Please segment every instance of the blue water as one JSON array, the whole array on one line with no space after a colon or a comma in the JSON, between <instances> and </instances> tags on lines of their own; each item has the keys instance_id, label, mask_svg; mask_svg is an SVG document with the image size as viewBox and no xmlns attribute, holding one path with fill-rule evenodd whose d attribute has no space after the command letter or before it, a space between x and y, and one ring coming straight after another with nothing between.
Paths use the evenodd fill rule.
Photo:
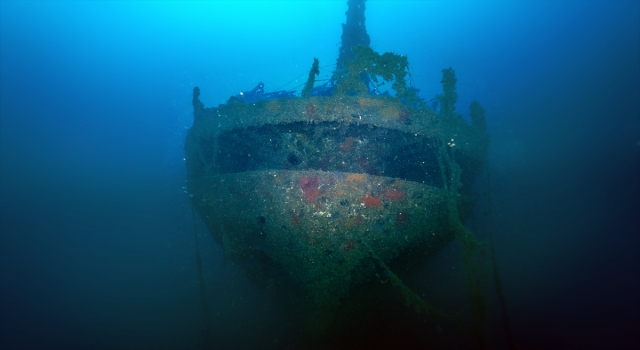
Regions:
<instances>
[{"instance_id":1,"label":"blue water","mask_svg":"<svg viewBox=\"0 0 640 350\"><path fill-rule=\"evenodd\" d=\"M9 349L201 349L209 342L217 348L298 348L265 296L244 279L241 269L226 260L221 249L197 222L209 311L203 314L199 293L194 226L184 184L183 140L192 121L191 92L199 85L204 106L215 106L263 81L266 91L290 89L303 84L315 56L320 60L320 79L328 78L337 57L346 1L286 2L255 1L181 2L125 2L1 1L0 10L0 348ZM640 2L632 1L462 2L368 1L366 26L374 49L408 55L412 81L426 100L440 92L441 69L454 67L458 80L458 111L467 115L470 101L479 100L486 109L492 142L489 154L493 212L473 227L480 236L493 238L514 342L519 348L634 349L640 348L640 73ZM487 279L488 300L487 341L490 348L506 348L508 344L491 279ZM446 250L434 269L425 270L425 279L446 278L454 250ZM208 315L212 332L203 332L203 315ZM436 326L446 336L447 326Z\"/></svg>"}]
</instances>

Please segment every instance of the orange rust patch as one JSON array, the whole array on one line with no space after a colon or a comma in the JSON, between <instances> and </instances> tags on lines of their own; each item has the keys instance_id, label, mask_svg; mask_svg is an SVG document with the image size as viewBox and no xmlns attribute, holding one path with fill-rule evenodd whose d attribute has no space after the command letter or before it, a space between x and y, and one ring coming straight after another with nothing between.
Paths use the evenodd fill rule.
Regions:
<instances>
[{"instance_id":1,"label":"orange rust patch","mask_svg":"<svg viewBox=\"0 0 640 350\"><path fill-rule=\"evenodd\" d=\"M362 202L364 203L365 207L374 207L378 209L382 206L382 203L379 197L373 197L368 194L364 197L361 197Z\"/></svg>"},{"instance_id":2,"label":"orange rust patch","mask_svg":"<svg viewBox=\"0 0 640 350\"><path fill-rule=\"evenodd\" d=\"M299 184L305 196L305 201L308 203L313 203L320 197L321 193L319 189L319 181L317 177L303 177L305 176L299 178Z\"/></svg>"},{"instance_id":3,"label":"orange rust patch","mask_svg":"<svg viewBox=\"0 0 640 350\"><path fill-rule=\"evenodd\" d=\"M340 151L346 153L352 151L354 147L354 143L358 140L358 138L352 137L348 137L346 138L345 138L344 142L341 143L340 147Z\"/></svg>"},{"instance_id":4,"label":"orange rust patch","mask_svg":"<svg viewBox=\"0 0 640 350\"><path fill-rule=\"evenodd\" d=\"M383 101L374 99L364 98L359 98L358 101L359 105L363 107L378 107L383 105L384 103Z\"/></svg>"},{"instance_id":5,"label":"orange rust patch","mask_svg":"<svg viewBox=\"0 0 640 350\"><path fill-rule=\"evenodd\" d=\"M347 177L348 182L352 183L358 181L363 181L366 179L366 175L364 174L348 174Z\"/></svg>"},{"instance_id":6,"label":"orange rust patch","mask_svg":"<svg viewBox=\"0 0 640 350\"><path fill-rule=\"evenodd\" d=\"M395 201L402 200L406 197L406 193L398 190L392 189L385 189L383 192L384 197L388 200L391 201Z\"/></svg>"}]
</instances>

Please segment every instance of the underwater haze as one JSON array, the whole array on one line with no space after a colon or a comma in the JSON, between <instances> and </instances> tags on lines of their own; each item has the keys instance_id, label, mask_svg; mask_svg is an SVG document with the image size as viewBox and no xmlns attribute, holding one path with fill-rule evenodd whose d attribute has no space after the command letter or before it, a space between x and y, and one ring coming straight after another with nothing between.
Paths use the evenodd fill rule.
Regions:
<instances>
[{"instance_id":1,"label":"underwater haze","mask_svg":"<svg viewBox=\"0 0 640 350\"><path fill-rule=\"evenodd\" d=\"M211 108L264 82L265 91L301 90L315 57L320 60L320 80L331 77L338 53L348 1L0 1L0 349L188 349L315 348L296 336L261 290L250 283L240 268L228 260L193 212L185 188L184 138L193 121L192 90L198 85L204 105ZM366 27L374 50L408 56L412 84L427 102L441 92L442 69L453 67L457 78L457 110L468 118L470 101L477 100L485 107L490 138L489 161L491 212L469 224L481 240L493 241L509 324L507 329L490 272L485 281L488 313L484 324L488 348L553 349L640 349L640 21L640 1L375 1L366 2ZM459 271L459 251L450 246L424 272L426 281L442 281L442 289L425 287L435 304L457 284L447 277ZM429 342L418 334L447 334L452 326L424 322L396 343L408 348ZM198 277L197 253L201 254L204 281ZM206 293L206 305L199 295L202 282Z\"/></svg>"}]
</instances>

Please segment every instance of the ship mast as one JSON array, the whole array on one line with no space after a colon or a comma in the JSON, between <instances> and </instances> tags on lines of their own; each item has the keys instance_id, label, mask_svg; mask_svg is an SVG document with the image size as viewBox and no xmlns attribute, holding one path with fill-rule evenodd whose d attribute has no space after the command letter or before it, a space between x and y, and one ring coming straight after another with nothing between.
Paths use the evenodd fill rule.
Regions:
<instances>
[{"instance_id":1,"label":"ship mast","mask_svg":"<svg viewBox=\"0 0 640 350\"><path fill-rule=\"evenodd\" d=\"M336 80L336 74L340 74L339 72L344 71L344 61L354 58L353 48L357 46L370 46L370 38L367 32L365 22L365 0L348 0L348 9L346 13L347 18L346 23L342 24L342 29L341 44L334 74L332 80Z\"/></svg>"}]
</instances>

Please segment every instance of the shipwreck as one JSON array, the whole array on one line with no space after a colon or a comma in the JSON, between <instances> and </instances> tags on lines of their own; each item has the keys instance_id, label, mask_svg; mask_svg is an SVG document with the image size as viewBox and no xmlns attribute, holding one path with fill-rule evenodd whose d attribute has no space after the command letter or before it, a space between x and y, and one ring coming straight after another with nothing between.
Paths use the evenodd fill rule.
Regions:
<instances>
[{"instance_id":1,"label":"shipwreck","mask_svg":"<svg viewBox=\"0 0 640 350\"><path fill-rule=\"evenodd\" d=\"M199 100L200 88L193 89L194 120L185 142L188 191L196 211L227 257L242 267L251 281L294 296L288 300L291 313L303 319L305 331L320 337L346 327L386 294L401 293L407 307L461 323L460 319L440 311L406 286L395 270L417 268L454 239L459 239L464 248L471 305L467 320L477 329L483 316L483 296L478 284L481 278L473 256L481 245L463 223L472 215L474 204L473 181L484 170L489 143L484 109L477 101L470 104L470 123L456 112L456 75L452 68L442 70L442 92L434 101L425 101L409 82L407 57L392 53L378 53L370 48L364 21L364 1L350 0L338 60L329 81L318 82L319 62L314 60L305 85L298 91L264 92L264 84L232 98L217 107L205 107ZM388 87L385 93L380 92L382 86Z\"/></svg>"}]
</instances>

